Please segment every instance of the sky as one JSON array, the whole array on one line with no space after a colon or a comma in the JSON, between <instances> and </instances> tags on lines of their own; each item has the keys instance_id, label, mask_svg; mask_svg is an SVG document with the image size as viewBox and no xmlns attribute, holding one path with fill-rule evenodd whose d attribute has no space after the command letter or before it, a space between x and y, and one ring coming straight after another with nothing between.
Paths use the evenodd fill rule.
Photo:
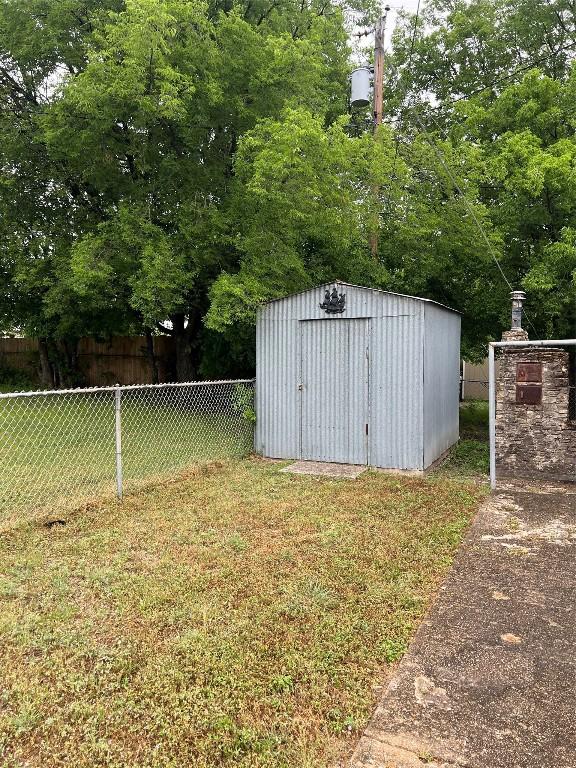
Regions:
<instances>
[{"instance_id":1,"label":"sky","mask_svg":"<svg viewBox=\"0 0 576 768\"><path fill-rule=\"evenodd\" d=\"M394 4L390 3L391 7L403 8L411 12L415 12L418 4L417 0L403 0L405 1L400 3ZM421 7L424 5L421 1Z\"/></svg>"},{"instance_id":2,"label":"sky","mask_svg":"<svg viewBox=\"0 0 576 768\"><path fill-rule=\"evenodd\" d=\"M388 14L385 39L385 43L386 47L390 46L391 38L396 23L397 13L400 10L405 10L411 13L415 13L418 6L418 0L399 0L401 1L387 3L391 9ZM373 35L367 37L357 38L352 37L352 44L354 52L354 59L357 64L362 65L366 63L360 52L360 47L364 48L373 45ZM420 11L425 6L425 0L420 0ZM382 0L382 8L386 5L385 0Z\"/></svg>"}]
</instances>

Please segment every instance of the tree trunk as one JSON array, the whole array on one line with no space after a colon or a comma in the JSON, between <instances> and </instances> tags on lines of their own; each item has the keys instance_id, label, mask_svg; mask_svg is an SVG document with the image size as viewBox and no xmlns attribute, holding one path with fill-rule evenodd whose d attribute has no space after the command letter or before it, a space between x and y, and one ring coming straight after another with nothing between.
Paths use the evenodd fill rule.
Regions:
<instances>
[{"instance_id":1,"label":"tree trunk","mask_svg":"<svg viewBox=\"0 0 576 768\"><path fill-rule=\"evenodd\" d=\"M151 370L153 384L159 384L159 374L156 356L154 350L154 339L150 328L145 328L146 346L146 352Z\"/></svg>"},{"instance_id":2,"label":"tree trunk","mask_svg":"<svg viewBox=\"0 0 576 768\"><path fill-rule=\"evenodd\" d=\"M193 338L190 323L186 324L186 319L185 315L180 313L171 317L173 329L173 336L175 344L176 366L176 380L180 382L193 381L196 377L196 368L194 363L192 345Z\"/></svg>"},{"instance_id":3,"label":"tree trunk","mask_svg":"<svg viewBox=\"0 0 576 768\"><path fill-rule=\"evenodd\" d=\"M48 339L43 337L38 339L39 349L40 371L40 378L42 389L49 390L55 388L56 385L54 375L54 371L50 360Z\"/></svg>"},{"instance_id":4,"label":"tree trunk","mask_svg":"<svg viewBox=\"0 0 576 768\"><path fill-rule=\"evenodd\" d=\"M82 385L82 376L78 366L78 339L60 339L54 345L56 367L58 380L57 385L64 388L73 388Z\"/></svg>"}]
</instances>

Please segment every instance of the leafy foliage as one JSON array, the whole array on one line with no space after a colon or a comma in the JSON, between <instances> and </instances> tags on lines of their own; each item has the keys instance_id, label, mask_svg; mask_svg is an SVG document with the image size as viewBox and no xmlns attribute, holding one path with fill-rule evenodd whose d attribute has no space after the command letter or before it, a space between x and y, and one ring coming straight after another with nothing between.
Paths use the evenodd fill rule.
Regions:
<instances>
[{"instance_id":1,"label":"leafy foliage","mask_svg":"<svg viewBox=\"0 0 576 768\"><path fill-rule=\"evenodd\" d=\"M125 332L171 333L176 340L178 378L249 373L253 366L254 311L261 301L335 278L434 298L463 311L465 355L481 358L487 340L498 336L508 321L508 285L527 288L532 335L572 335L575 322L576 143L574 9L569 0L431 0L418 21L404 13L387 60L386 117L397 121L375 135L349 136L346 97L350 66L345 11L334 1L223 0L15 0L0 7L0 329L20 329L43 340L47 361L63 375L74 367L75 341L82 335L106 335ZM367 0L354 4L370 20L374 10ZM378 259L372 259L368 242L378 231Z\"/></svg>"},{"instance_id":2,"label":"leafy foliage","mask_svg":"<svg viewBox=\"0 0 576 768\"><path fill-rule=\"evenodd\" d=\"M427 5L409 66L407 61L413 21L409 17L397 34L393 67L399 90L421 105L417 108L429 136L447 152L470 153L457 172L458 179L478 179L473 198L485 208L482 223L489 237L493 237L493 251L510 285L528 290L529 331L535 337L573 335L576 324L574 268L571 233L576 223L576 199L573 192L576 150L574 97L576 82L574 30L576 19L573 3L557 0L542 5L531 0L478 0L449 2L438 0ZM482 338L496 337L507 322L506 280L487 263L482 293L487 305L477 304L478 338L467 337L472 355ZM423 133L412 108L404 111L406 130Z\"/></svg>"}]
</instances>

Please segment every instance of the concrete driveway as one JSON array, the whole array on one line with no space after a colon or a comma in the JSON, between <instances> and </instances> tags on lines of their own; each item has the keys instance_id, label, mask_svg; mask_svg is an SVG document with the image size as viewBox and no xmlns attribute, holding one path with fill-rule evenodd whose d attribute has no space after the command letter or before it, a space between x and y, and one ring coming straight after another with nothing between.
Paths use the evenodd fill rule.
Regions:
<instances>
[{"instance_id":1,"label":"concrete driveway","mask_svg":"<svg viewBox=\"0 0 576 768\"><path fill-rule=\"evenodd\" d=\"M576 494L565 489L540 489L537 493L508 488L490 497L478 514L436 602L395 674L351 760L350 768L451 768L458 765L474 768L576 768Z\"/></svg>"}]
</instances>

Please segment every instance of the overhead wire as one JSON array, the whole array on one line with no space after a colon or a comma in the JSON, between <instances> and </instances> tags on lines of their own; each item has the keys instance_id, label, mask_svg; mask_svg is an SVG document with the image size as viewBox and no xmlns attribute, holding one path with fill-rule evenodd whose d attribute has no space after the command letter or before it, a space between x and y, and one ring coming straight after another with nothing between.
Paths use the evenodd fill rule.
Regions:
<instances>
[{"instance_id":1,"label":"overhead wire","mask_svg":"<svg viewBox=\"0 0 576 768\"><path fill-rule=\"evenodd\" d=\"M513 78L518 74L534 68L537 64L545 62L563 52L570 50L576 49L576 41L559 48L555 51L551 52L545 56L537 58L525 63L506 75L497 78L488 85L474 90L468 93L442 103L442 104L431 108L437 110L442 108L447 105L451 105L470 98L481 93L486 90L489 90L502 83Z\"/></svg>"},{"instance_id":2,"label":"overhead wire","mask_svg":"<svg viewBox=\"0 0 576 768\"><path fill-rule=\"evenodd\" d=\"M450 100L444 100L440 103L436 105L427 105L427 111L439 111L462 101L466 100L487 90L490 90L506 81L513 79L515 76L533 68L538 64L551 59L559 53L568 50L576 50L576 41L545 56L532 60L517 68L508 74L495 79L490 84L481 87ZM401 114L400 116L383 120L386 124L393 124L402 122L405 118ZM405 106L401 105L400 112L410 109L410 105Z\"/></svg>"},{"instance_id":3,"label":"overhead wire","mask_svg":"<svg viewBox=\"0 0 576 768\"><path fill-rule=\"evenodd\" d=\"M481 235L485 243L489 253L504 281L511 292L514 290L503 269L483 226L470 202L465 194L448 164L446 163L442 152L426 128L421 119L416 106L412 108L414 116L420 128L420 132L434 152L438 159L464 203L470 215ZM536 329L527 313L524 310L524 316L535 333Z\"/></svg>"},{"instance_id":4,"label":"overhead wire","mask_svg":"<svg viewBox=\"0 0 576 768\"><path fill-rule=\"evenodd\" d=\"M474 209L462 189L451 169L445 161L443 154L429 133L421 120L416 107L413 107L413 113L420 128L420 132L431 147L436 155L455 188L463 200L469 212L481 234L492 257L499 271L511 292L513 288L504 271L494 251L487 235L478 218Z\"/></svg>"},{"instance_id":5,"label":"overhead wire","mask_svg":"<svg viewBox=\"0 0 576 768\"><path fill-rule=\"evenodd\" d=\"M504 271L485 230L469 200L466 196L451 169L445 161L443 154L427 130L420 117L417 105L412 105L408 103L404 109L413 113L424 138L432 149L464 203L473 221L486 245L488 252L495 264L502 278L510 291L514 289ZM453 104L492 88L501 83L511 79L521 72L525 71L565 50L576 48L576 41L563 47L545 57L541 57L523 65L505 76L496 79L489 85L453 100L447 104ZM415 47L421 0L419 0L414 18L407 66L410 69ZM395 139L395 151L387 201L388 207L391 199L391 184L395 175L399 151L399 137ZM532 329L536 332L535 327L527 313L523 313ZM430 110L436 110L446 106L446 102L435 108L431 106ZM440 128L433 114L429 115L438 128ZM401 116L397 122L401 121Z\"/></svg>"}]
</instances>

